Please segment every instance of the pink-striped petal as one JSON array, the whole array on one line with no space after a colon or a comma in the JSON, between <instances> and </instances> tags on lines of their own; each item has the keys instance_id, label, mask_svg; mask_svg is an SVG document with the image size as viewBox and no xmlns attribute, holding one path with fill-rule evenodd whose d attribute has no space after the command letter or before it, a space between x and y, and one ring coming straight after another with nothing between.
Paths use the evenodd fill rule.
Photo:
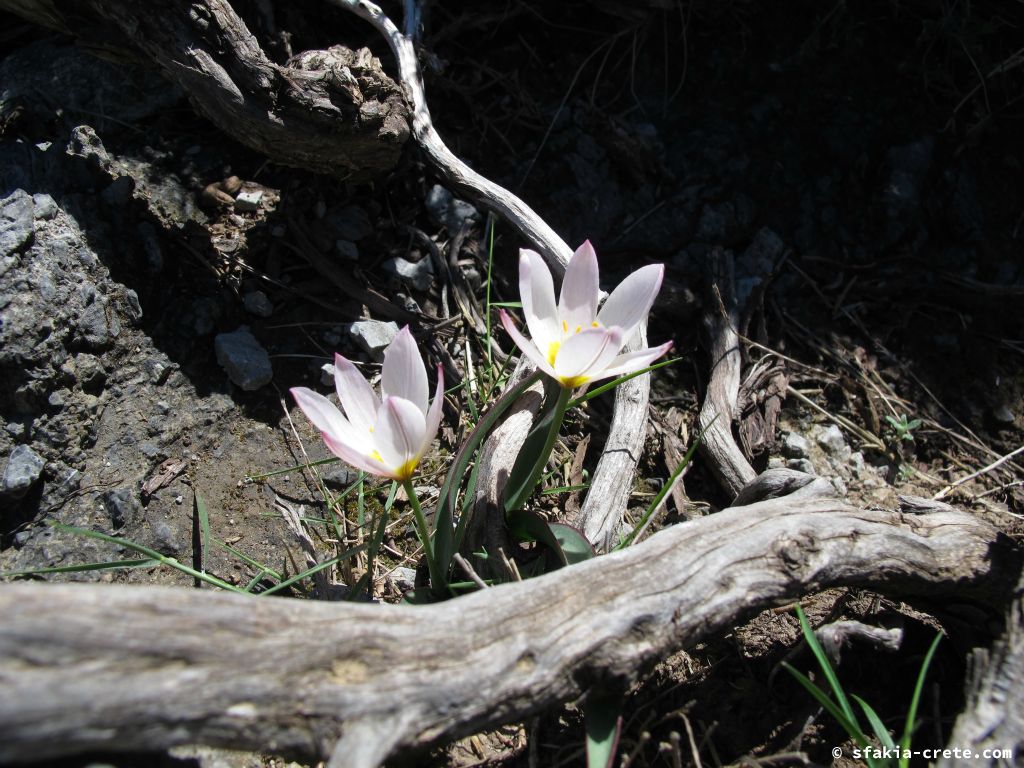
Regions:
<instances>
[{"instance_id":1,"label":"pink-striped petal","mask_svg":"<svg viewBox=\"0 0 1024 768\"><path fill-rule=\"evenodd\" d=\"M568 386L579 386L582 382L576 380L582 377L587 381L595 377L607 365L612 361L622 347L623 339L621 329L614 328L590 328L570 337L561 345L554 363L557 378Z\"/></svg>"},{"instance_id":2,"label":"pink-striped petal","mask_svg":"<svg viewBox=\"0 0 1024 768\"><path fill-rule=\"evenodd\" d=\"M561 338L561 332L558 326L557 312L553 281L550 271L540 255L531 250L523 249L520 253L520 296L527 325L536 344L541 347Z\"/></svg>"},{"instance_id":3,"label":"pink-striped petal","mask_svg":"<svg viewBox=\"0 0 1024 768\"><path fill-rule=\"evenodd\" d=\"M501 308L499 315L503 326L513 341L526 356L541 370L548 375L557 378L554 367L548 361L547 357L539 351L536 345L522 334L515 325L509 314Z\"/></svg>"},{"instance_id":4,"label":"pink-striped petal","mask_svg":"<svg viewBox=\"0 0 1024 768\"><path fill-rule=\"evenodd\" d=\"M397 477L405 479L411 476L419 456L419 451L423 444L426 431L425 414L411 401L396 397L387 397L383 402L374 431L375 446L385 467L394 472Z\"/></svg>"},{"instance_id":5,"label":"pink-striped petal","mask_svg":"<svg viewBox=\"0 0 1024 768\"><path fill-rule=\"evenodd\" d=\"M297 387L290 390L297 403L313 425L325 435L329 435L334 441L348 445L356 452L368 452L372 445L370 430L364 431L355 426L344 417L337 407L325 397L304 387Z\"/></svg>"},{"instance_id":6,"label":"pink-striped petal","mask_svg":"<svg viewBox=\"0 0 1024 768\"><path fill-rule=\"evenodd\" d=\"M360 431L369 432L372 428L381 402L360 371L349 360L335 353L335 366L334 373L335 385L339 400L349 421Z\"/></svg>"},{"instance_id":7,"label":"pink-striped petal","mask_svg":"<svg viewBox=\"0 0 1024 768\"><path fill-rule=\"evenodd\" d=\"M425 367L419 350L409 328L405 326L399 332L384 353L381 386L382 398L397 397L413 402L424 415L427 411L429 390Z\"/></svg>"},{"instance_id":8,"label":"pink-striped petal","mask_svg":"<svg viewBox=\"0 0 1024 768\"><path fill-rule=\"evenodd\" d=\"M614 290L598 313L598 321L605 326L617 326L621 328L625 338L629 338L640 323L648 314L661 286L664 273L664 265L657 264L643 267L627 276Z\"/></svg>"},{"instance_id":9,"label":"pink-striped petal","mask_svg":"<svg viewBox=\"0 0 1024 768\"><path fill-rule=\"evenodd\" d=\"M621 354L614 358L602 372L595 378L602 379L619 377L642 369L648 366L668 352L674 346L671 341L657 347Z\"/></svg>"},{"instance_id":10,"label":"pink-striped petal","mask_svg":"<svg viewBox=\"0 0 1024 768\"><path fill-rule=\"evenodd\" d=\"M596 252L588 239L577 249L570 260L562 283L558 307L558 312L562 325L562 332L570 334L582 329L589 328L596 317L599 298L599 272Z\"/></svg>"}]
</instances>

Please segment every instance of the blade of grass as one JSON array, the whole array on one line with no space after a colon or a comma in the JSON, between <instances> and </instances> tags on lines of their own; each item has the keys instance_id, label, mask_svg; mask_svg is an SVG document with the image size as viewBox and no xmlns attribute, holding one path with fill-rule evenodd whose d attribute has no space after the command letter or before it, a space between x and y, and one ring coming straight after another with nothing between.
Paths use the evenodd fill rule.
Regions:
<instances>
[{"instance_id":1,"label":"blade of grass","mask_svg":"<svg viewBox=\"0 0 1024 768\"><path fill-rule=\"evenodd\" d=\"M621 384L634 378L682 360L681 356L667 360L662 361L629 374L619 377L580 396L569 403L570 408L575 407L616 387Z\"/></svg>"},{"instance_id":2,"label":"blade of grass","mask_svg":"<svg viewBox=\"0 0 1024 768\"><path fill-rule=\"evenodd\" d=\"M799 603L794 607L806 641L817 661L838 703L847 719L860 731L861 729L853 710L824 651L819 642L802 608Z\"/></svg>"},{"instance_id":3,"label":"blade of grass","mask_svg":"<svg viewBox=\"0 0 1024 768\"><path fill-rule=\"evenodd\" d=\"M289 467L258 474L248 475L244 479L245 482L252 482L269 478L309 468L321 466L327 464L339 462L340 459L333 456L307 463L300 464Z\"/></svg>"},{"instance_id":4,"label":"blade of grass","mask_svg":"<svg viewBox=\"0 0 1024 768\"><path fill-rule=\"evenodd\" d=\"M926 675L943 635L940 632L932 642L922 663L911 699L900 744L904 751L909 751L913 734L916 729L916 722L917 712ZM900 761L901 766L908 764L908 760L901 756Z\"/></svg>"},{"instance_id":5,"label":"blade of grass","mask_svg":"<svg viewBox=\"0 0 1024 768\"><path fill-rule=\"evenodd\" d=\"M863 746L867 743L863 733L859 727L847 717L840 707L820 688L804 675L787 662L782 662L782 667L786 669L837 722L855 742Z\"/></svg>"},{"instance_id":6,"label":"blade of grass","mask_svg":"<svg viewBox=\"0 0 1024 768\"><path fill-rule=\"evenodd\" d=\"M0 577L8 577L38 575L70 573L125 568L140 568L160 565L159 561L153 558L145 558L91 563L63 566L55 566L15 571L0 571Z\"/></svg>"},{"instance_id":7,"label":"blade of grass","mask_svg":"<svg viewBox=\"0 0 1024 768\"><path fill-rule=\"evenodd\" d=\"M282 580L282 575L272 568L252 558L225 542L213 538L212 543L228 552L235 557L250 566L271 576L278 581Z\"/></svg>"},{"instance_id":8,"label":"blade of grass","mask_svg":"<svg viewBox=\"0 0 1024 768\"><path fill-rule=\"evenodd\" d=\"M198 518L199 524L200 542L198 564L200 572L205 573L205 560L209 545L210 539L210 530L208 509L204 499L200 493L194 491L194 512Z\"/></svg>"},{"instance_id":9,"label":"blade of grass","mask_svg":"<svg viewBox=\"0 0 1024 768\"><path fill-rule=\"evenodd\" d=\"M891 735L878 715L868 703L855 694L850 695L861 707L871 726L877 740L885 747L889 749L897 749Z\"/></svg>"},{"instance_id":10,"label":"blade of grass","mask_svg":"<svg viewBox=\"0 0 1024 768\"><path fill-rule=\"evenodd\" d=\"M154 550L126 539L119 538L88 529L73 527L50 521L49 525L57 530L73 534L96 539L135 551L157 561L161 564L172 567L202 581L239 594L245 594L244 590L218 578L201 572L182 563L174 558L165 556Z\"/></svg>"},{"instance_id":11,"label":"blade of grass","mask_svg":"<svg viewBox=\"0 0 1024 768\"><path fill-rule=\"evenodd\" d=\"M367 546L365 543L349 549L342 553L295 575L258 594L262 596L273 594L286 588L342 561L352 557L361 552L366 550Z\"/></svg>"}]
</instances>

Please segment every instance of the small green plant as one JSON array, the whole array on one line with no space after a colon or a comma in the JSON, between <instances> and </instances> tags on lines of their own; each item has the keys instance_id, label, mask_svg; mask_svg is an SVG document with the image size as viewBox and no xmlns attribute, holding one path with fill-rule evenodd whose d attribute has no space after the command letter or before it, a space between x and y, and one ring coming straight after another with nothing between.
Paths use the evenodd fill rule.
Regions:
<instances>
[{"instance_id":1,"label":"small green plant","mask_svg":"<svg viewBox=\"0 0 1024 768\"><path fill-rule=\"evenodd\" d=\"M908 417L905 413L900 415L899 419L891 415L886 415L886 420L894 430L897 440L910 442L914 440L913 431L919 428L922 424L921 419L914 418L908 421Z\"/></svg>"},{"instance_id":2,"label":"small green plant","mask_svg":"<svg viewBox=\"0 0 1024 768\"><path fill-rule=\"evenodd\" d=\"M862 759L872 768L908 768L911 755L911 741L917 726L917 711L926 674L942 636L938 634L927 651L917 678L905 721L903 734L897 744L873 708L861 698L853 694L847 697L827 657L801 607L797 604L796 611L805 640L814 655L835 699L830 698L828 693L785 661L782 665L842 727L857 746L851 755L856 759ZM850 697L856 701L871 726L873 739L862 728L850 703Z\"/></svg>"}]
</instances>

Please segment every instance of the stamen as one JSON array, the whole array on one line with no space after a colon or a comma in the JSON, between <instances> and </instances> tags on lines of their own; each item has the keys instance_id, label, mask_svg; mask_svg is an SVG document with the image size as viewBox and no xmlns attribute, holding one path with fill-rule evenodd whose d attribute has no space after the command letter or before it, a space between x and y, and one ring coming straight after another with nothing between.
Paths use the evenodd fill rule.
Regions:
<instances>
[{"instance_id":1,"label":"stamen","mask_svg":"<svg viewBox=\"0 0 1024 768\"><path fill-rule=\"evenodd\" d=\"M552 341L549 346L547 357L548 361L550 365L554 366L555 360L560 347L560 341Z\"/></svg>"},{"instance_id":2,"label":"stamen","mask_svg":"<svg viewBox=\"0 0 1024 768\"><path fill-rule=\"evenodd\" d=\"M567 320L563 320L562 322L563 332L566 333L568 332L568 325Z\"/></svg>"},{"instance_id":3,"label":"stamen","mask_svg":"<svg viewBox=\"0 0 1024 768\"><path fill-rule=\"evenodd\" d=\"M577 325L574 331L575 334L579 334L581 332L582 328L582 326L581 325Z\"/></svg>"}]
</instances>

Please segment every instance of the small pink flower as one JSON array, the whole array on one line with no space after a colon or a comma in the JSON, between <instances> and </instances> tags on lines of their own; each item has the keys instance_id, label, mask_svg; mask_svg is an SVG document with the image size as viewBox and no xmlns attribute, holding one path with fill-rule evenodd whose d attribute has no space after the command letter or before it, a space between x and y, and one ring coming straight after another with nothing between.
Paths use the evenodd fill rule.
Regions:
<instances>
[{"instance_id":1,"label":"small pink flower","mask_svg":"<svg viewBox=\"0 0 1024 768\"><path fill-rule=\"evenodd\" d=\"M540 369L560 382L563 387L573 389L596 380L622 376L642 369L667 352L672 346L671 342L652 348L621 354L621 349L646 317L661 286L664 272L663 264L645 266L626 277L614 290L599 311L600 290L597 257L591 243L587 241L576 250L567 267L557 305L551 273L538 253L525 249L520 251L520 290L523 310L532 339L528 339L515 327L510 316L502 310L500 314L503 326L522 351Z\"/></svg>"},{"instance_id":2,"label":"small pink flower","mask_svg":"<svg viewBox=\"0 0 1024 768\"><path fill-rule=\"evenodd\" d=\"M303 412L321 432L325 443L331 452L352 466L370 473L400 481L409 480L436 435L440 423L443 400L443 374L440 364L437 369L437 385L433 401L428 407L428 385L425 366L409 328L404 326L385 352L382 372L381 399L352 363L340 355L335 354L335 385L344 414L325 397L305 387L297 387L290 390Z\"/></svg>"}]
</instances>

